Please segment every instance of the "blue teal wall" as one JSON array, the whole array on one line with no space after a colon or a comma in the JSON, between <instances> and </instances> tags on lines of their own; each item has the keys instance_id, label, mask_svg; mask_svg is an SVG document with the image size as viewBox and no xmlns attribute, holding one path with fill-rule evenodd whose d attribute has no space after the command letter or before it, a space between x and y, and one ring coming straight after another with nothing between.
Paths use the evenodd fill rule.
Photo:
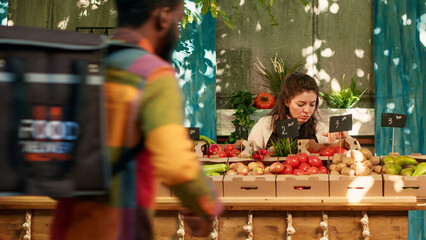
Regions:
<instances>
[{"instance_id":1,"label":"blue teal wall","mask_svg":"<svg viewBox=\"0 0 426 240\"><path fill-rule=\"evenodd\" d=\"M425 91L426 83L426 2L422 0L375 0L374 11L374 58L375 80L375 110L376 114L375 145L376 153L382 155L387 154L392 151L392 128L381 128L381 113L402 113L407 115L406 128L395 128L394 151L404 154L419 153L426 154L426 143L425 139L426 133L426 95ZM425 211L409 211L409 240L426 240Z\"/></svg>"},{"instance_id":2,"label":"blue teal wall","mask_svg":"<svg viewBox=\"0 0 426 240\"><path fill-rule=\"evenodd\" d=\"M198 10L199 14L202 18L202 22L189 24L182 30L181 39L173 55L173 59L179 78L179 83L183 91L185 111L186 118L185 123L186 127L200 127L200 134L216 140L216 61L215 20L210 14L202 15L199 8ZM186 0L193 3L189 5L195 7L194 0L190 1Z\"/></svg>"}]
</instances>

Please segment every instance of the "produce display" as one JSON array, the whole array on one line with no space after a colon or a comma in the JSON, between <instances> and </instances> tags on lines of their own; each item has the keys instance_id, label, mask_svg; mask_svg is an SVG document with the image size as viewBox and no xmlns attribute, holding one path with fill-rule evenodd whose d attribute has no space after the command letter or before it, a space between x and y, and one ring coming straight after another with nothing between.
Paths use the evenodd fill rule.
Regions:
<instances>
[{"instance_id":1,"label":"produce display","mask_svg":"<svg viewBox=\"0 0 426 240\"><path fill-rule=\"evenodd\" d=\"M335 153L332 159L332 164L329 166L330 174L333 175L362 176L365 176L375 174L380 174L382 171L382 166L380 166L380 158L376 156L373 156L372 152L369 149L363 148L358 150L350 150L343 154Z\"/></svg>"},{"instance_id":2,"label":"produce display","mask_svg":"<svg viewBox=\"0 0 426 240\"><path fill-rule=\"evenodd\" d=\"M407 156L393 156L389 155L382 158L381 163L383 166L383 171L382 169L383 174L399 175L406 176L418 176L426 174L426 164L425 162L421 163L418 163L414 158Z\"/></svg>"}]
</instances>

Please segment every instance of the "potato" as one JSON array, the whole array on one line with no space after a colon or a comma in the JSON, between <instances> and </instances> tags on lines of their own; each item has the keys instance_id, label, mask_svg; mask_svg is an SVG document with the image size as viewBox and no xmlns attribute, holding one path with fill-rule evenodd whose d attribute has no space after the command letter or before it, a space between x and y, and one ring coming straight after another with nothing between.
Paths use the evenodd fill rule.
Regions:
<instances>
[{"instance_id":1,"label":"potato","mask_svg":"<svg viewBox=\"0 0 426 240\"><path fill-rule=\"evenodd\" d=\"M356 170L357 166L357 164L353 163L355 164L350 165L350 167L351 169Z\"/></svg>"},{"instance_id":2,"label":"potato","mask_svg":"<svg viewBox=\"0 0 426 240\"><path fill-rule=\"evenodd\" d=\"M372 163L373 166L376 166L380 164L380 157L376 156L374 156L369 159Z\"/></svg>"},{"instance_id":3,"label":"potato","mask_svg":"<svg viewBox=\"0 0 426 240\"><path fill-rule=\"evenodd\" d=\"M333 175L340 175L340 173L338 171L334 170L330 171L330 174Z\"/></svg>"},{"instance_id":4,"label":"potato","mask_svg":"<svg viewBox=\"0 0 426 240\"><path fill-rule=\"evenodd\" d=\"M372 171L378 174L380 174L382 171L382 166L378 165L379 166L373 166Z\"/></svg>"},{"instance_id":5,"label":"potato","mask_svg":"<svg viewBox=\"0 0 426 240\"><path fill-rule=\"evenodd\" d=\"M337 172L337 165L336 164L332 164L329 166L329 170L331 171L336 170Z\"/></svg>"},{"instance_id":6,"label":"potato","mask_svg":"<svg viewBox=\"0 0 426 240\"><path fill-rule=\"evenodd\" d=\"M365 159L370 159L373 155L371 151L369 149L365 148L362 148L358 150L367 158Z\"/></svg>"},{"instance_id":7,"label":"potato","mask_svg":"<svg viewBox=\"0 0 426 240\"><path fill-rule=\"evenodd\" d=\"M344 163L340 163L338 164L337 165L337 169L335 170L340 171L344 168L348 166Z\"/></svg>"},{"instance_id":8,"label":"potato","mask_svg":"<svg viewBox=\"0 0 426 240\"><path fill-rule=\"evenodd\" d=\"M357 150L351 150L347 152L347 157L351 157L354 158L355 162L362 162L367 159L366 158L363 153Z\"/></svg>"},{"instance_id":9,"label":"potato","mask_svg":"<svg viewBox=\"0 0 426 240\"><path fill-rule=\"evenodd\" d=\"M371 174L371 169L368 167L362 166L358 166L356 170L356 176L366 176Z\"/></svg>"},{"instance_id":10,"label":"potato","mask_svg":"<svg viewBox=\"0 0 426 240\"><path fill-rule=\"evenodd\" d=\"M354 158L350 157L345 157L342 159L342 163L345 163L347 167L348 167L355 163Z\"/></svg>"},{"instance_id":11,"label":"potato","mask_svg":"<svg viewBox=\"0 0 426 240\"><path fill-rule=\"evenodd\" d=\"M337 154L334 154L332 159L332 163L335 164L341 163L342 159L342 156L340 154L336 153Z\"/></svg>"},{"instance_id":12,"label":"potato","mask_svg":"<svg viewBox=\"0 0 426 240\"><path fill-rule=\"evenodd\" d=\"M355 170L352 169L348 167L346 167L342 169L341 174L341 175L354 176L355 176Z\"/></svg>"},{"instance_id":13,"label":"potato","mask_svg":"<svg viewBox=\"0 0 426 240\"><path fill-rule=\"evenodd\" d=\"M372 168L373 165L372 162L373 161L367 160L363 162L362 161L362 165L369 168Z\"/></svg>"}]
</instances>

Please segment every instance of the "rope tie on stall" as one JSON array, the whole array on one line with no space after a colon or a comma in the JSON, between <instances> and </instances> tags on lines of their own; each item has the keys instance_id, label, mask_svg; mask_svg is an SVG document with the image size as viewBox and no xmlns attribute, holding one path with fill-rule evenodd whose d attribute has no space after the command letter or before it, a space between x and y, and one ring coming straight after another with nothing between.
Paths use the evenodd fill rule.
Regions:
<instances>
[{"instance_id":1,"label":"rope tie on stall","mask_svg":"<svg viewBox=\"0 0 426 240\"><path fill-rule=\"evenodd\" d=\"M213 222L213 231L210 233L209 238L211 240L218 240L218 219L216 216Z\"/></svg>"},{"instance_id":2,"label":"rope tie on stall","mask_svg":"<svg viewBox=\"0 0 426 240\"><path fill-rule=\"evenodd\" d=\"M362 217L361 222L363 226L363 230L362 234L364 238L364 240L369 240L370 238L369 221L368 216L366 211L364 211L362 212L363 218Z\"/></svg>"},{"instance_id":3,"label":"rope tie on stall","mask_svg":"<svg viewBox=\"0 0 426 240\"><path fill-rule=\"evenodd\" d=\"M180 212L178 215L178 223L179 227L177 231L177 235L179 240L184 240L185 232L184 226L184 222L182 216L182 215Z\"/></svg>"},{"instance_id":4,"label":"rope tie on stall","mask_svg":"<svg viewBox=\"0 0 426 240\"><path fill-rule=\"evenodd\" d=\"M322 213L322 220L320 224L320 226L323 230L323 237L320 238L320 240L328 240L328 217L327 213L323 212Z\"/></svg>"},{"instance_id":5,"label":"rope tie on stall","mask_svg":"<svg viewBox=\"0 0 426 240\"><path fill-rule=\"evenodd\" d=\"M23 224L23 228L25 231L25 233L23 237L24 240L31 240L31 226L32 214L31 210L27 210L26 213L25 219L25 223Z\"/></svg>"},{"instance_id":6,"label":"rope tie on stall","mask_svg":"<svg viewBox=\"0 0 426 240\"><path fill-rule=\"evenodd\" d=\"M250 210L248 213L248 219L247 224L243 227L247 234L247 236L246 240L253 240L253 214Z\"/></svg>"},{"instance_id":7,"label":"rope tie on stall","mask_svg":"<svg viewBox=\"0 0 426 240\"><path fill-rule=\"evenodd\" d=\"M287 212L287 240L292 240L292 235L294 235L296 231L295 230L293 226L292 218L292 214L289 212Z\"/></svg>"}]
</instances>

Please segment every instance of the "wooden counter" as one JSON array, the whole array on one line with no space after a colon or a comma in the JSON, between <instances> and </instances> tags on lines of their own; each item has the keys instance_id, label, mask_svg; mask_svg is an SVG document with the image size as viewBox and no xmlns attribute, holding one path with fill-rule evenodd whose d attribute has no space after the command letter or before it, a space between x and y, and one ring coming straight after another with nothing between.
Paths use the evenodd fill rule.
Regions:
<instances>
[{"instance_id":1,"label":"wooden counter","mask_svg":"<svg viewBox=\"0 0 426 240\"><path fill-rule=\"evenodd\" d=\"M359 202L349 202L343 198L299 198L295 199L287 198L222 198L226 210L219 219L219 239L246 239L246 234L243 228L247 221L249 211L253 212L253 227L255 239L267 240L272 239L284 239L286 231L286 212L291 212L293 216L293 223L296 233L293 237L294 240L320 239L323 230L319 226L324 211L328 214L330 239L361 239L362 226L360 222L362 211L366 210L369 216L370 224L371 239L379 240L400 239L408 239L408 210L426 210L426 203L410 197L398 198L367 198ZM31 210L33 214L32 222L32 240L48 240L50 223L56 203L53 199L42 197L0 197L0 239L21 240L23 235L22 225L25 220L26 210ZM176 232L179 226L177 219L178 211L182 208L177 198L157 198L157 214L154 220L154 227L156 235L156 240L176 239ZM204 239L196 238L186 235L184 239Z\"/></svg>"}]
</instances>

